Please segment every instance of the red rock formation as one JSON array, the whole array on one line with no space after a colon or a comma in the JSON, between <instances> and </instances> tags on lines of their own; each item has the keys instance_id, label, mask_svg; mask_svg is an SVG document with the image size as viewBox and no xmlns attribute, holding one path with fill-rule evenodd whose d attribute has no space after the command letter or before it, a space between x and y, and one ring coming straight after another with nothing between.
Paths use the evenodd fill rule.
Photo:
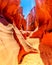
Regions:
<instances>
[{"instance_id":1,"label":"red rock formation","mask_svg":"<svg viewBox=\"0 0 52 65\"><path fill-rule=\"evenodd\" d=\"M28 15L26 19L27 25L26 24L27 28L28 29L25 29L30 31L35 29L35 7L33 7L33 8Z\"/></svg>"},{"instance_id":2,"label":"red rock formation","mask_svg":"<svg viewBox=\"0 0 52 65\"><path fill-rule=\"evenodd\" d=\"M22 12L21 10L21 12L19 11L18 10L14 17L15 23L18 28L19 29L26 30L26 20L25 20L23 15ZM19 9L20 9L20 8L19 7Z\"/></svg>"},{"instance_id":3,"label":"red rock formation","mask_svg":"<svg viewBox=\"0 0 52 65\"><path fill-rule=\"evenodd\" d=\"M26 20L25 20L23 15L22 12L22 8L20 6L20 0L1 0L0 3L1 6L0 7L1 8L0 13L4 16L7 21L13 24L15 24L19 29L23 28L21 29L26 30ZM27 52L25 51L23 46L19 44L23 44L19 42L22 42L20 41L19 40L16 36L15 31L14 33L14 37L18 43L20 47L19 56L18 55L19 64L21 60L24 55L30 53L34 51L32 49L32 51ZM30 47L27 45L26 44L27 48L30 48L30 51L31 49L31 47ZM6 5L5 6L5 4L6 4ZM25 42L25 41L24 40L24 42ZM22 54L22 52L23 52L23 53Z\"/></svg>"},{"instance_id":4,"label":"red rock formation","mask_svg":"<svg viewBox=\"0 0 52 65\"><path fill-rule=\"evenodd\" d=\"M38 21L39 27L39 29L36 34L36 32L33 33L31 37L40 37L38 36L42 37L43 34L47 31L51 30L52 29L52 25L51 27L52 23L51 20L52 22L51 9L52 9L51 4L51 0L46 1L48 0L36 0L36 20ZM43 30L43 32L40 31ZM40 35L38 34L41 33ZM45 26L45 27L44 28L44 26ZM40 32L38 32L38 31L39 31Z\"/></svg>"},{"instance_id":5,"label":"red rock formation","mask_svg":"<svg viewBox=\"0 0 52 65\"><path fill-rule=\"evenodd\" d=\"M5 3L3 2L3 6L1 5L1 8L3 8L3 13L2 13L8 21L8 20L13 23L14 20L13 17L16 14L17 10L19 8L20 5L20 0L17 1L17 0L2 0L5 1L7 3L5 7L4 6ZM17 2L18 2L18 3ZM2 3L1 4L2 4ZM3 7L4 7L4 8ZM1 9L2 10L2 9Z\"/></svg>"},{"instance_id":6,"label":"red rock formation","mask_svg":"<svg viewBox=\"0 0 52 65\"><path fill-rule=\"evenodd\" d=\"M11 23L15 23L15 25L19 28L17 29L21 29L25 30L26 28L26 22L24 18L23 11L23 9L20 5L20 0L9 0L9 3L8 0L2 0L4 1L1 6L1 7L3 10L3 14L7 20L11 22ZM4 5L5 4L7 5ZM5 6L6 6L6 7L5 8Z\"/></svg>"},{"instance_id":7,"label":"red rock formation","mask_svg":"<svg viewBox=\"0 0 52 65\"><path fill-rule=\"evenodd\" d=\"M52 9L52 0L36 0L36 17L39 24L39 28L38 31L33 33L32 36L33 37L37 37L41 38L41 41L39 46L40 54L40 58L41 56L43 63L44 61L44 65L52 65L52 11L51 13Z\"/></svg>"}]
</instances>

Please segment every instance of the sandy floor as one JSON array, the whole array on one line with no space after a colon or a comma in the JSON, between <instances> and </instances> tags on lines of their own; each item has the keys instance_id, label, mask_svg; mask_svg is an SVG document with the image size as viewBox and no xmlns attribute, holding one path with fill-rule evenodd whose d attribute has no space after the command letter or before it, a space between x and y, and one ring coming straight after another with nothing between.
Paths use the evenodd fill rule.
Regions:
<instances>
[{"instance_id":1,"label":"sandy floor","mask_svg":"<svg viewBox=\"0 0 52 65\"><path fill-rule=\"evenodd\" d=\"M25 56L21 64L19 65L44 65L42 61L42 59L41 59L39 54L29 54Z\"/></svg>"},{"instance_id":2,"label":"sandy floor","mask_svg":"<svg viewBox=\"0 0 52 65\"><path fill-rule=\"evenodd\" d=\"M29 54L25 56L21 64L19 65L44 65L41 58L39 53L34 53L36 54ZM32 39L34 38L30 39L28 37L27 41L30 42L30 43L34 48L38 50L39 43L39 39ZM35 42L36 42L36 43L35 44Z\"/></svg>"}]
</instances>

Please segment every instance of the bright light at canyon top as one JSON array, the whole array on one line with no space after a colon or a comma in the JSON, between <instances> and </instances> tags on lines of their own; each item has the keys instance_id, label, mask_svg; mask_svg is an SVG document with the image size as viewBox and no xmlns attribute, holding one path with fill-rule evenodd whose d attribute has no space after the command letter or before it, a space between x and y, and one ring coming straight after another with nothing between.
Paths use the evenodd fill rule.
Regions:
<instances>
[{"instance_id":1,"label":"bright light at canyon top","mask_svg":"<svg viewBox=\"0 0 52 65\"><path fill-rule=\"evenodd\" d=\"M35 0L21 0L21 5L23 8L23 13L25 17L26 18L28 14L29 14L31 10L35 5Z\"/></svg>"}]
</instances>

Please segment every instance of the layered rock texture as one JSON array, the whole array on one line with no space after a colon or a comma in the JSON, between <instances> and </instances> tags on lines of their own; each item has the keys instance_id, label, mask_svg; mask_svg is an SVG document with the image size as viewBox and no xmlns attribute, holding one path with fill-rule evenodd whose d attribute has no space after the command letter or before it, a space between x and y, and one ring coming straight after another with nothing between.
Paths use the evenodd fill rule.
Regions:
<instances>
[{"instance_id":1,"label":"layered rock texture","mask_svg":"<svg viewBox=\"0 0 52 65\"><path fill-rule=\"evenodd\" d=\"M18 63L21 65L52 65L52 0L35 0L36 2L36 6L34 7L33 8L28 15L25 21L25 18L24 20L23 9L20 5L20 0L0 0L0 65L18 65ZM24 34L23 32L25 29L26 33ZM35 30L38 26L38 28L35 32ZM27 36L29 36L28 38L27 40ZM26 32L29 31L31 32ZM30 33L33 32L32 34ZM38 41L37 39L38 37ZM36 38L36 42L35 40Z\"/></svg>"}]
</instances>

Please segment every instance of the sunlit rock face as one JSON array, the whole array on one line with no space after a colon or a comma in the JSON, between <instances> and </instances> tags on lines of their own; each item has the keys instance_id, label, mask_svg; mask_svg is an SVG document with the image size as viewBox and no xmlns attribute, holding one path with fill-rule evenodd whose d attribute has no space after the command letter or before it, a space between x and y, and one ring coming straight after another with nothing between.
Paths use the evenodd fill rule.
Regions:
<instances>
[{"instance_id":1,"label":"sunlit rock face","mask_svg":"<svg viewBox=\"0 0 52 65\"><path fill-rule=\"evenodd\" d=\"M51 12L52 11L52 6L51 5L52 5L52 3L51 3L52 1L50 0L47 1L47 0L43 0L43 1L42 0L35 0L36 1L36 19L38 23L39 28L38 31L32 35L33 37L42 37L42 35L44 35L45 31L47 32L48 31L52 30L52 12ZM42 31L42 32L41 31ZM40 34L41 33L41 34Z\"/></svg>"},{"instance_id":2,"label":"sunlit rock face","mask_svg":"<svg viewBox=\"0 0 52 65\"><path fill-rule=\"evenodd\" d=\"M52 8L51 4L52 5L51 1L52 2L51 0L46 0L40 1L42 0L36 0L36 15L39 21L40 20L45 22L39 22L42 23L47 23L47 20L50 20L52 13L51 15Z\"/></svg>"},{"instance_id":3,"label":"sunlit rock face","mask_svg":"<svg viewBox=\"0 0 52 65\"><path fill-rule=\"evenodd\" d=\"M47 5L48 6L51 17L52 17L52 0L45 0L45 2Z\"/></svg>"},{"instance_id":4,"label":"sunlit rock face","mask_svg":"<svg viewBox=\"0 0 52 65\"><path fill-rule=\"evenodd\" d=\"M20 6L20 0L0 0L0 4L1 6L0 7L1 10L0 10L4 16L7 19L7 21L9 21L10 23L14 23L18 27L18 29L22 29L25 30L26 28L25 26L26 26L26 20L24 19L24 15L23 15L23 8ZM3 1L3 2L2 2ZM2 4L2 5L1 4Z\"/></svg>"},{"instance_id":5,"label":"sunlit rock face","mask_svg":"<svg viewBox=\"0 0 52 65\"><path fill-rule=\"evenodd\" d=\"M26 30L26 20L24 18L23 12L23 8L20 6L17 11L14 17L15 23L15 24L18 28L19 30L23 29L21 30Z\"/></svg>"},{"instance_id":6,"label":"sunlit rock face","mask_svg":"<svg viewBox=\"0 0 52 65\"><path fill-rule=\"evenodd\" d=\"M43 2L39 0L36 0L36 15L38 20L40 20L40 24L45 23L47 23L47 21L50 17L49 12L49 11L46 4L45 5L45 0ZM42 22L43 20L44 22ZM39 3L39 1L40 1L40 2ZM46 20L46 21L45 21L45 20Z\"/></svg>"},{"instance_id":7,"label":"sunlit rock face","mask_svg":"<svg viewBox=\"0 0 52 65\"><path fill-rule=\"evenodd\" d=\"M18 8L19 8L20 4L20 0L16 1L18 0L2 0L1 2L2 6L1 4L1 10L4 10L2 11L1 11L4 16L5 17L7 17L5 18L11 22L13 21L13 17L16 13ZM3 2L2 3L2 1L3 1Z\"/></svg>"},{"instance_id":8,"label":"sunlit rock face","mask_svg":"<svg viewBox=\"0 0 52 65\"><path fill-rule=\"evenodd\" d=\"M27 27L27 29L25 29L31 31L35 29L35 8L34 6L28 15L26 19Z\"/></svg>"}]
</instances>

